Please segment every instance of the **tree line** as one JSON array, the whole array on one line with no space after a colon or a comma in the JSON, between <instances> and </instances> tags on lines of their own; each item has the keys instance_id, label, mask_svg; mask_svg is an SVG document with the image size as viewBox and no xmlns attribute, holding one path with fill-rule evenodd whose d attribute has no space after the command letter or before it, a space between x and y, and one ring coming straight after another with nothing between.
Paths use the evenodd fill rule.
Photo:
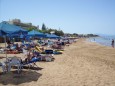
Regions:
<instances>
[{"instance_id":1,"label":"tree line","mask_svg":"<svg viewBox=\"0 0 115 86\"><path fill-rule=\"evenodd\" d=\"M55 32L53 33L59 36L63 36L64 34L65 33L61 30L54 29L46 27L46 26L43 22L42 27L41 29L33 27L30 27L26 29L30 31L32 30L36 30L43 33L47 33L50 34L51 32Z\"/></svg>"},{"instance_id":2,"label":"tree line","mask_svg":"<svg viewBox=\"0 0 115 86\"><path fill-rule=\"evenodd\" d=\"M39 29L39 26L27 25L29 24L22 23L14 22L14 25L21 26L23 28L24 28L29 31L36 30L43 33L47 33L50 34L52 32L57 35L59 36L63 36L76 37L96 37L99 35L91 34L85 34L87 35L74 33L72 34L68 33L64 33L63 31L59 29L59 30L51 28L46 27L46 26L43 22L41 29Z\"/></svg>"}]
</instances>

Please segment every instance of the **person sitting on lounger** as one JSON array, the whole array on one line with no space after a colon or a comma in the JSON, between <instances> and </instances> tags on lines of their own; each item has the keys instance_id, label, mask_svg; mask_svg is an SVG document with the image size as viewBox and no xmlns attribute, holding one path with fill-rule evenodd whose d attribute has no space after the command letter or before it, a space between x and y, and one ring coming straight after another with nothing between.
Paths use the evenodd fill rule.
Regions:
<instances>
[{"instance_id":1,"label":"person sitting on lounger","mask_svg":"<svg viewBox=\"0 0 115 86\"><path fill-rule=\"evenodd\" d=\"M49 55L42 55L36 52L32 52L34 53L30 52L24 62L26 63L39 61L46 61L47 58L51 58L51 62L52 61L54 60L53 56Z\"/></svg>"},{"instance_id":2,"label":"person sitting on lounger","mask_svg":"<svg viewBox=\"0 0 115 86\"><path fill-rule=\"evenodd\" d=\"M25 58L25 61L26 63L30 61L33 56L33 54L30 48L27 53L27 58Z\"/></svg>"}]
</instances>

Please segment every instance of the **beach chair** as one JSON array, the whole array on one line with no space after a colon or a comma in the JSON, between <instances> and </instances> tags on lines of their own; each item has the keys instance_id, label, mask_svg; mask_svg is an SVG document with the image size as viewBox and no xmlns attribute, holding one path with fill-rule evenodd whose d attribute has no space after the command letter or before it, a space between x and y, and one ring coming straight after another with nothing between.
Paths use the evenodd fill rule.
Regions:
<instances>
[{"instance_id":1,"label":"beach chair","mask_svg":"<svg viewBox=\"0 0 115 86\"><path fill-rule=\"evenodd\" d=\"M1 48L0 50L0 54L3 54L4 53L4 49Z\"/></svg>"},{"instance_id":2,"label":"beach chair","mask_svg":"<svg viewBox=\"0 0 115 86\"><path fill-rule=\"evenodd\" d=\"M56 54L62 54L63 51L59 50L61 51L53 50L45 50L45 54L51 55Z\"/></svg>"},{"instance_id":3,"label":"beach chair","mask_svg":"<svg viewBox=\"0 0 115 86\"><path fill-rule=\"evenodd\" d=\"M28 65L29 69L31 67L36 67L34 66L39 67L36 65L36 61L37 62L41 60L41 58L37 58L35 57L30 60L31 61L26 62L22 61L22 63L21 67L23 68L23 66Z\"/></svg>"},{"instance_id":4,"label":"beach chair","mask_svg":"<svg viewBox=\"0 0 115 86\"><path fill-rule=\"evenodd\" d=\"M9 62L7 63L8 67L8 73L10 71L12 66L17 66L18 68L18 74L20 70L21 71L22 64L21 63L21 59L18 58L20 57L11 57L10 59L9 57Z\"/></svg>"},{"instance_id":5,"label":"beach chair","mask_svg":"<svg viewBox=\"0 0 115 86\"><path fill-rule=\"evenodd\" d=\"M50 50L45 50L45 54L53 54L53 50L49 49Z\"/></svg>"},{"instance_id":6,"label":"beach chair","mask_svg":"<svg viewBox=\"0 0 115 86\"><path fill-rule=\"evenodd\" d=\"M6 72L6 64L4 62L0 62L0 67L2 67L3 73Z\"/></svg>"}]
</instances>

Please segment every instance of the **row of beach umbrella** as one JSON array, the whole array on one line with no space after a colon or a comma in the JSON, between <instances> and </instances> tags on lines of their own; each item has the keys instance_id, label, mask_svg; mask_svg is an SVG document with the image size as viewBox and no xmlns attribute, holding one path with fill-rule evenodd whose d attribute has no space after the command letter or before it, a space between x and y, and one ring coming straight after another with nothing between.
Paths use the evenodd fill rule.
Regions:
<instances>
[{"instance_id":1,"label":"row of beach umbrella","mask_svg":"<svg viewBox=\"0 0 115 86\"><path fill-rule=\"evenodd\" d=\"M0 36L4 36L4 35L9 37L16 36L21 36L22 38L22 34L23 35L31 37L36 36L36 37L49 38L60 38L60 37L54 34L50 34L46 33L46 34L39 32L35 30L29 31L29 32L26 30L18 26L13 25L8 23L4 21L5 22L1 22L0 25Z\"/></svg>"},{"instance_id":2,"label":"row of beach umbrella","mask_svg":"<svg viewBox=\"0 0 115 86\"><path fill-rule=\"evenodd\" d=\"M4 21L5 22L1 22L0 25L0 36L3 37L4 37L5 45L6 48L6 37L20 36L21 38L21 35L23 39L24 36L22 35L31 36L35 36L49 38L58 38L60 37L55 35L45 34L41 33L35 30L33 30L29 32L26 30L18 26L13 25L8 23ZM6 57L7 59L7 55L6 53Z\"/></svg>"}]
</instances>

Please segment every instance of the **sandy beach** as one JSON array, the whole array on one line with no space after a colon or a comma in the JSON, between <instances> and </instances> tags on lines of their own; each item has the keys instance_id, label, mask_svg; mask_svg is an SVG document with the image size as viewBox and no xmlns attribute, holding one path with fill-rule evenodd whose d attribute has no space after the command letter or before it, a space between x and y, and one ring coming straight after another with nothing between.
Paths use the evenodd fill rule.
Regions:
<instances>
[{"instance_id":1,"label":"sandy beach","mask_svg":"<svg viewBox=\"0 0 115 86\"><path fill-rule=\"evenodd\" d=\"M16 73L14 68L11 72L4 74L2 74L2 70L0 66L0 86L41 86L115 86L115 48L104 46L99 45L99 44L88 42L83 39L79 39L77 42L65 47L65 50L62 55L54 55L55 60L52 62L39 62L35 63L37 64L39 68L31 69L22 69L22 72L19 74ZM15 55L20 57L23 58L23 54L19 54L11 55L11 54L7 56L15 56ZM0 56L5 56L4 54L0 54ZM2 61L6 58L2 59L0 59L0 61Z\"/></svg>"}]
</instances>

